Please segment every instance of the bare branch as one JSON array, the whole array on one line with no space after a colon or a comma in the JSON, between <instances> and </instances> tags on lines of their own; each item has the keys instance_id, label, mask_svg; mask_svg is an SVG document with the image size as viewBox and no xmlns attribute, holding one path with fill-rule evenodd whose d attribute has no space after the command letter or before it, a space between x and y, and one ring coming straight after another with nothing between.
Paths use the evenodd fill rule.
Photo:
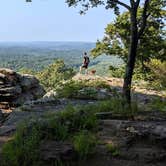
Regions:
<instances>
[{"instance_id":1,"label":"bare branch","mask_svg":"<svg viewBox=\"0 0 166 166\"><path fill-rule=\"evenodd\" d=\"M148 15L147 13L150 1L151 0L145 0L143 11L142 16L142 23L140 29L138 33L138 38L140 38L144 31L146 27L147 21L148 16L149 18L150 12Z\"/></svg>"}]
</instances>

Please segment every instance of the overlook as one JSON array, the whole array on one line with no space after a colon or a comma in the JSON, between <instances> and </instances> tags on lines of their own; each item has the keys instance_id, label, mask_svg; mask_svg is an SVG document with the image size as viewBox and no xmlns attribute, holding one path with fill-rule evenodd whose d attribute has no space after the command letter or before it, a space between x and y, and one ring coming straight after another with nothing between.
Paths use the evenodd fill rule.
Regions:
<instances>
[{"instance_id":1,"label":"overlook","mask_svg":"<svg viewBox=\"0 0 166 166\"><path fill-rule=\"evenodd\" d=\"M120 166L166 166L166 160L166 55L166 47L165 10L166 4L165 0L88 0L42 1L36 0L12 1L6 0L1 3L0 52L0 166Z\"/></svg>"}]
</instances>

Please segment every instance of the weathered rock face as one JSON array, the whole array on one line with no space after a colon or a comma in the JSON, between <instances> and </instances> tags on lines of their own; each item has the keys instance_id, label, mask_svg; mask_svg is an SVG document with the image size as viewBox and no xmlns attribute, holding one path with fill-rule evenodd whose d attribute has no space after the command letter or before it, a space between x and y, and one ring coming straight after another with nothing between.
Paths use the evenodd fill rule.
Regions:
<instances>
[{"instance_id":1,"label":"weathered rock face","mask_svg":"<svg viewBox=\"0 0 166 166\"><path fill-rule=\"evenodd\" d=\"M0 123L1 125L1 121L3 120L3 114L1 110L0 111Z\"/></svg>"},{"instance_id":2,"label":"weathered rock face","mask_svg":"<svg viewBox=\"0 0 166 166\"><path fill-rule=\"evenodd\" d=\"M39 98L43 96L45 92L43 88L39 83L39 82L34 76L25 74L23 75L19 74L12 70L4 68L0 68L0 109L5 110L13 110L11 109L22 104L27 101L34 100Z\"/></svg>"}]
</instances>

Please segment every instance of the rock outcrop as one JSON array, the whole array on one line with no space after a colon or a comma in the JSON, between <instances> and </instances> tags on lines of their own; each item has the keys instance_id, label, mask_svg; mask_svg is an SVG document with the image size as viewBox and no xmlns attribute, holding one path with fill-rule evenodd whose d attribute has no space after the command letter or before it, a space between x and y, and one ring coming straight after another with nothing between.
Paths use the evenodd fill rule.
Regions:
<instances>
[{"instance_id":1,"label":"rock outcrop","mask_svg":"<svg viewBox=\"0 0 166 166\"><path fill-rule=\"evenodd\" d=\"M1 122L3 119L3 114L1 110L0 111L0 124L1 126Z\"/></svg>"},{"instance_id":2,"label":"rock outcrop","mask_svg":"<svg viewBox=\"0 0 166 166\"><path fill-rule=\"evenodd\" d=\"M133 81L132 84L132 99L135 100L136 100L141 103L146 104L151 101L159 97L164 99L165 101L166 92L165 90L161 91L151 90L153 89L147 89L147 82L141 81ZM122 92L123 83L123 79L119 78L109 77L105 77L96 75L92 75L76 74L72 79L72 80L77 81L83 81L90 82L99 81L103 82L111 87L113 88L111 89L116 89L117 92L120 93ZM149 86L148 88L150 88Z\"/></svg>"},{"instance_id":3,"label":"rock outcrop","mask_svg":"<svg viewBox=\"0 0 166 166\"><path fill-rule=\"evenodd\" d=\"M0 68L0 109L2 109L4 111L10 111L17 106L18 106L24 103L24 102L37 99L43 96L45 92L43 88L39 83L39 82L34 76L26 74L19 74L12 70L4 68Z\"/></svg>"}]
</instances>

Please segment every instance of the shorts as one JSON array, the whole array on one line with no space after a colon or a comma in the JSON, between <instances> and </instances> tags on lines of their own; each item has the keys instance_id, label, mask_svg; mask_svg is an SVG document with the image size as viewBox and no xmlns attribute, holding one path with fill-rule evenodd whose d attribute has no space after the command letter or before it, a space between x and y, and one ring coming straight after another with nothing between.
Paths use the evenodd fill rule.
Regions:
<instances>
[{"instance_id":1,"label":"shorts","mask_svg":"<svg viewBox=\"0 0 166 166\"><path fill-rule=\"evenodd\" d=\"M88 68L88 64L82 64L82 68L88 69L86 68Z\"/></svg>"}]
</instances>

